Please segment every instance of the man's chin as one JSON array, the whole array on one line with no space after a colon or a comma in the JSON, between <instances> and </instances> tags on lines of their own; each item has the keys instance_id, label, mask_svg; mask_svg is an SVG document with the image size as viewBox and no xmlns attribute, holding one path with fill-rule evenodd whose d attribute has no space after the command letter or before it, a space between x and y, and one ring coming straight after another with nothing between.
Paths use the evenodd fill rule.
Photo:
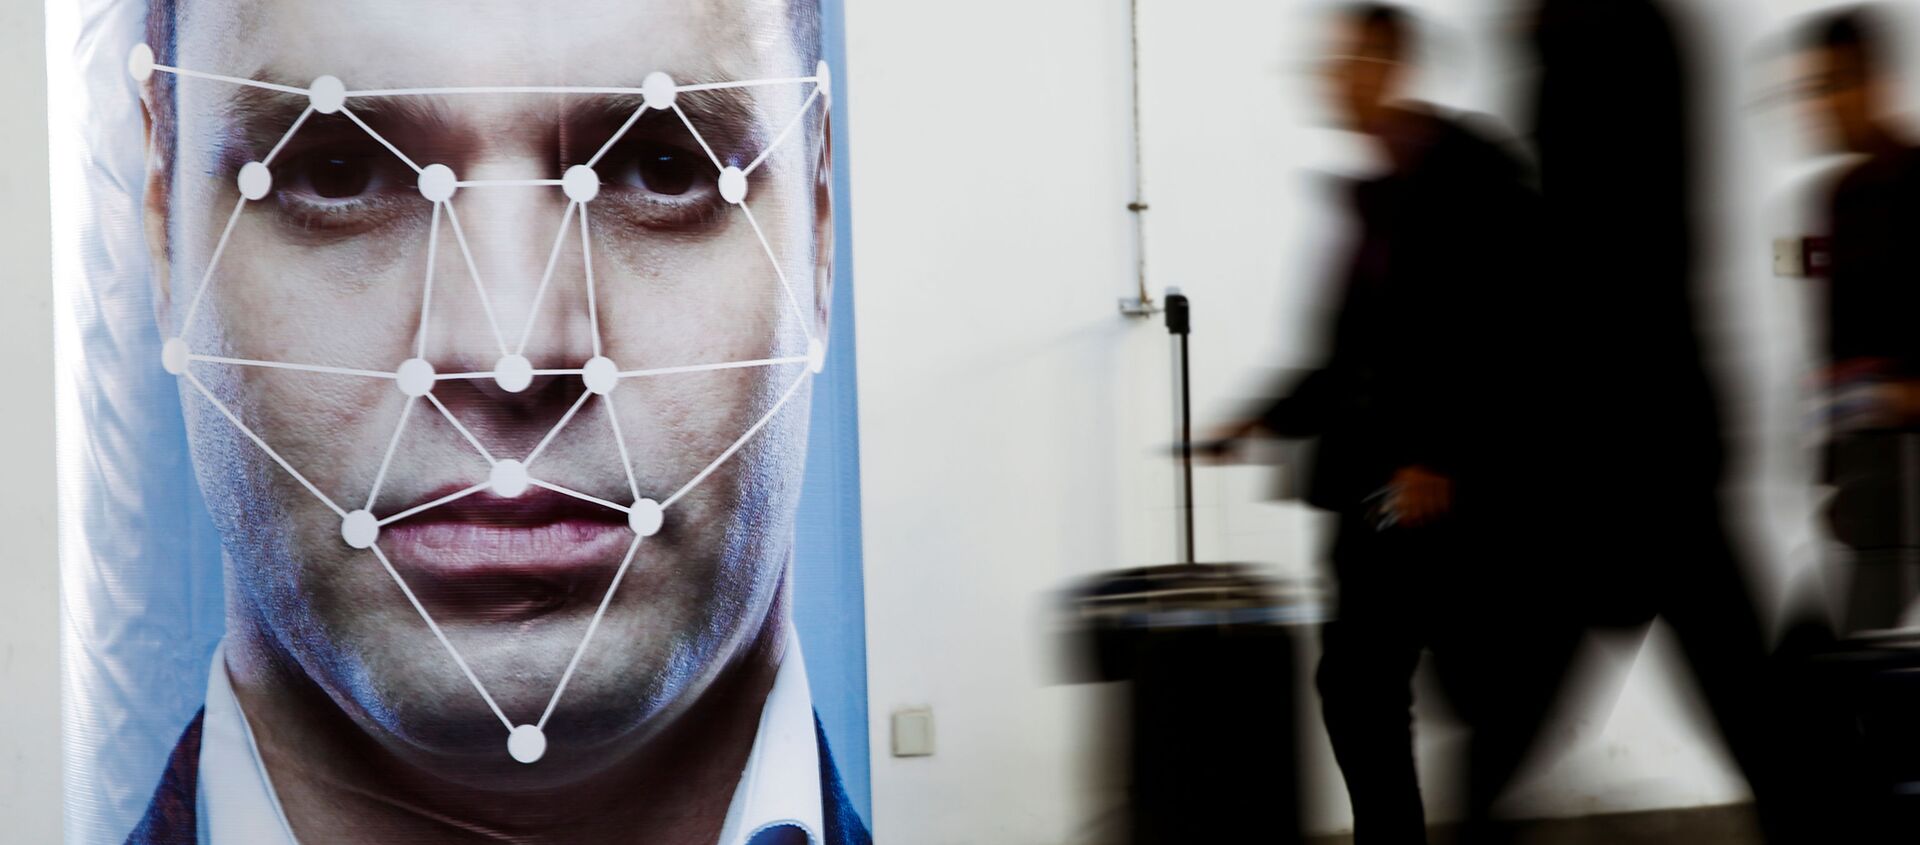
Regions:
<instances>
[{"instance_id":1,"label":"man's chin","mask_svg":"<svg viewBox=\"0 0 1920 845\"><path fill-rule=\"evenodd\" d=\"M628 759L655 732L653 723L665 720L660 714L635 708L635 700L626 698L623 709L595 708L600 697L589 694L557 711L540 734L544 747L536 761L524 763L516 760L509 746L510 731L484 703L478 710L461 704L442 708L428 706L394 707L395 718L363 727L387 753L440 780L474 788L520 789L564 785L592 778ZM509 698L496 702L516 725L537 725L546 702Z\"/></svg>"},{"instance_id":2,"label":"man's chin","mask_svg":"<svg viewBox=\"0 0 1920 845\"><path fill-rule=\"evenodd\" d=\"M397 754L469 761L494 756L509 761L506 742L511 727L543 723L550 758L567 750L608 747L644 730L670 705L668 670L643 654L600 652L590 646L570 675L567 671L580 642L580 627L562 620L549 631L527 631L517 636L506 626L491 626L478 633L455 629L445 631L464 657L464 669L426 632L421 632L433 651L405 648L403 653L389 652L390 659L362 664L363 685L336 687L336 703L355 715L353 721ZM485 688L484 697L466 670ZM603 625L599 635L613 634Z\"/></svg>"}]
</instances>

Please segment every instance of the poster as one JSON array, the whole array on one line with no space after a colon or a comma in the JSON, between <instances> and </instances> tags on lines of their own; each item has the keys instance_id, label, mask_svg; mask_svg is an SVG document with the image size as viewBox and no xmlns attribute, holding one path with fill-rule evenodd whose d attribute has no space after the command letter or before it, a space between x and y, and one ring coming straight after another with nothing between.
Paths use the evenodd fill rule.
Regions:
<instances>
[{"instance_id":1,"label":"poster","mask_svg":"<svg viewBox=\"0 0 1920 845\"><path fill-rule=\"evenodd\" d=\"M52 4L64 686L69 841L89 843L439 842L443 841L857 843L869 841L857 438L837 2L610 0L592 3L157 0Z\"/></svg>"}]
</instances>

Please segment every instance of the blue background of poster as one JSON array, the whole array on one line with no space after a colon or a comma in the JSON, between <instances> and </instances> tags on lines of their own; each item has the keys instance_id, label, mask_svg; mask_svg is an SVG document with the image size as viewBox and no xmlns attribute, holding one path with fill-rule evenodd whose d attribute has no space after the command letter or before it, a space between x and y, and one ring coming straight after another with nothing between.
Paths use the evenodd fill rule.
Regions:
<instances>
[{"instance_id":1,"label":"blue background of poster","mask_svg":"<svg viewBox=\"0 0 1920 845\"><path fill-rule=\"evenodd\" d=\"M833 71L832 111L835 218L834 289L830 330L830 365L814 382L810 444L796 546L796 619L803 640L814 697L850 796L864 818L872 822L867 707L859 452L849 183L844 22L842 0L823 0L822 48Z\"/></svg>"}]
</instances>

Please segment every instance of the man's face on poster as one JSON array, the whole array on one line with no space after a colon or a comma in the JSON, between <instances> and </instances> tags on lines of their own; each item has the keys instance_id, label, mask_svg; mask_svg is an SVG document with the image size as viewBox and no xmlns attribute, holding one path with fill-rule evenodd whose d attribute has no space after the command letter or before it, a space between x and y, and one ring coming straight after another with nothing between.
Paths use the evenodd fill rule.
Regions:
<instances>
[{"instance_id":1,"label":"man's face on poster","mask_svg":"<svg viewBox=\"0 0 1920 845\"><path fill-rule=\"evenodd\" d=\"M577 370L598 351L625 371L806 355L808 336L824 337L831 227L821 107L753 171L747 200L766 242L720 194L711 158L672 110L648 110L594 167L603 185L587 207L596 335L577 219L560 243L547 293L534 305L569 200L559 187L463 186L453 198L473 265L441 218L426 326L421 326L433 213L412 169L342 114L312 114L273 156L271 193L242 210L190 326L181 325L234 207L240 166L266 157L307 105L306 97L189 78L174 80L175 134L147 190L163 337L190 333L194 353L387 372L421 351L440 374L491 372L506 340L539 370ZM811 76L811 35L782 0L591 0L585 3L181 0L176 15L176 66L303 87L326 74L354 89L540 85L637 87L651 70L691 83ZM499 760L502 727L373 555L342 542L341 519L183 384L194 464L228 552L229 625L288 675L307 678L388 752L445 759ZM805 445L806 384L778 416L667 512L664 527L639 550L555 713L549 758L576 772L644 740L682 711L764 626L783 588ZM538 488L511 500L483 492L382 527L378 543L509 717L523 723L538 718L634 537L622 512ZM420 400L393 442L407 397L389 379L195 362L192 373L319 490L351 511L365 502L395 441L372 512L384 518L488 479L489 465L467 436L498 458L524 458L583 395L580 375L541 375L519 393L480 377L437 380L432 394L468 433ZM663 501L738 441L804 373L805 362L623 379L608 396L591 398L539 453L533 476L614 503L641 496ZM347 107L418 164L445 163L463 180L545 180L589 159L639 107L640 98L534 92L350 98ZM747 167L801 109L808 87L781 85L680 93L677 101L721 163ZM769 250L785 271L795 300L784 295Z\"/></svg>"}]
</instances>

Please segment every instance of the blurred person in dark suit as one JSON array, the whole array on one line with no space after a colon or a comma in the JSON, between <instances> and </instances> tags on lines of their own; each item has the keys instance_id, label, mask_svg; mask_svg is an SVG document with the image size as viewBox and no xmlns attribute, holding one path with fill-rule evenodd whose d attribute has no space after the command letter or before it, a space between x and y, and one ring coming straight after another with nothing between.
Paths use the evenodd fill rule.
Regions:
<instances>
[{"instance_id":1,"label":"blurred person in dark suit","mask_svg":"<svg viewBox=\"0 0 1920 845\"><path fill-rule=\"evenodd\" d=\"M1789 706L1735 539L1727 526L1723 488L1729 457L1722 412L1701 333L1699 170L1697 166L1694 75L1683 34L1658 0L1541 0L1532 9L1531 39L1540 70L1532 104L1551 284L1535 303L1554 315L1554 333L1534 336L1534 353L1553 361L1547 382L1558 389L1539 398L1550 438L1539 447L1563 473L1550 496L1509 500L1513 548L1542 567L1537 599L1556 611L1531 617L1542 645L1533 663L1503 675L1536 712L1516 708L1477 743L1499 750L1475 803L1482 812L1530 746L1578 643L1578 629L1621 629L1637 643L1656 616L1670 624L1735 761L1753 789L1768 842L1805 841L1818 834L1803 809L1807 745L1789 733ZM1503 838L1487 829L1481 841Z\"/></svg>"},{"instance_id":2,"label":"blurred person in dark suit","mask_svg":"<svg viewBox=\"0 0 1920 845\"><path fill-rule=\"evenodd\" d=\"M1920 146L1893 110L1895 73L1885 58L1886 46L1869 8L1853 8L1810 21L1799 38L1804 71L1800 90L1815 122L1825 130L1830 151L1858 156L1829 198L1828 223L1832 238L1829 332L1830 382L1838 388L1875 384L1883 388L1863 417L1849 417L1850 427L1910 424L1920 417L1920 338L1910 324L1920 304L1920 253L1910 239L1920 228Z\"/></svg>"},{"instance_id":3,"label":"blurred person in dark suit","mask_svg":"<svg viewBox=\"0 0 1920 845\"><path fill-rule=\"evenodd\" d=\"M1794 663L1798 688L1818 691L1797 701L1817 729L1824 776L1813 793L1847 819L1836 840L1864 843L1910 842L1920 819L1912 794L1920 778L1920 731L1911 717L1920 700L1913 684L1912 630L1920 624L1914 522L1920 483L1913 459L1920 442L1920 338L1910 326L1920 295L1920 139L1896 110L1898 65L1884 6L1866 5L1827 11L1804 22L1788 36L1791 88L1817 133L1818 152L1850 156L1823 202L1830 245L1827 264L1826 365L1820 373L1826 430L1823 475L1833 494L1825 501L1828 526L1843 552L1836 557L1837 628L1846 639L1805 635L1807 659Z\"/></svg>"},{"instance_id":4,"label":"blurred person in dark suit","mask_svg":"<svg viewBox=\"0 0 1920 845\"><path fill-rule=\"evenodd\" d=\"M1824 372L1833 436L1828 453L1828 480L1836 484L1838 496L1829 511L1839 540L1857 549L1890 545L1881 535L1897 533L1890 528L1897 434L1920 426L1920 335L1910 324L1920 309L1920 254L1912 240L1920 228L1920 144L1894 112L1894 74L1873 8L1856 7L1823 15L1804 24L1795 39L1796 90L1826 151L1854 156L1825 204L1830 243L1827 331L1828 366ZM1898 616L1898 606L1873 609L1881 617ZM1881 618L1874 625L1882 627L1896 620Z\"/></svg>"},{"instance_id":5,"label":"blurred person in dark suit","mask_svg":"<svg viewBox=\"0 0 1920 845\"><path fill-rule=\"evenodd\" d=\"M1279 398L1219 433L1224 444L1259 435L1316 441L1305 500L1340 517L1330 556L1339 587L1337 619L1325 626L1318 679L1326 725L1350 793L1358 845L1426 842L1424 810L1413 757L1411 679L1424 649L1439 659L1486 650L1499 626L1496 595L1512 583L1489 556L1475 552L1477 524L1490 517L1512 463L1501 410L1524 362L1515 363L1506 324L1493 316L1516 296L1535 239L1528 236L1538 208L1521 162L1498 142L1483 118L1447 114L1435 106L1402 100L1416 47L1415 23L1404 10L1385 4L1358 4L1336 14L1335 49L1324 65L1334 107L1347 127L1363 136L1386 162L1385 173L1355 182L1349 196L1358 231L1331 329L1329 355ZM1465 680L1461 672L1442 672L1446 680Z\"/></svg>"}]
</instances>

